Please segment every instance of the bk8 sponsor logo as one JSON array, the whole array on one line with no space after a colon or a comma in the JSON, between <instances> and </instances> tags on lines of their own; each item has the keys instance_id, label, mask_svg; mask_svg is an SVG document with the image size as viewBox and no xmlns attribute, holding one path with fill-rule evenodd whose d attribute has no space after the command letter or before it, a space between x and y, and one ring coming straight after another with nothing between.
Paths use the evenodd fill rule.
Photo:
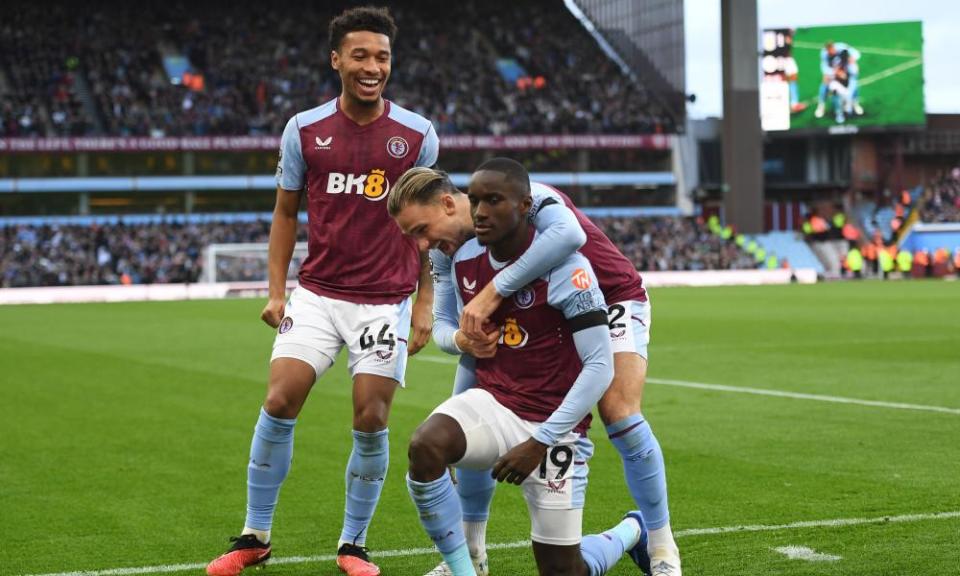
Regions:
<instances>
[{"instance_id":1,"label":"bk8 sponsor logo","mask_svg":"<svg viewBox=\"0 0 960 576\"><path fill-rule=\"evenodd\" d=\"M374 169L368 174L346 174L333 172L328 175L326 192L332 194L350 194L361 195L372 201L380 201L387 197L390 188L390 184L384 170Z\"/></svg>"}]
</instances>

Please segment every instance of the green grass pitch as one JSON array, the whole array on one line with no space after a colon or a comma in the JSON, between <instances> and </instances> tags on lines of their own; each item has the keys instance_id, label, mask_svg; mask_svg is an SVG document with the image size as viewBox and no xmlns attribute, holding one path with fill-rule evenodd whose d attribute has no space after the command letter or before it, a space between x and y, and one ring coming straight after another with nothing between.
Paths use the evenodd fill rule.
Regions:
<instances>
[{"instance_id":1,"label":"green grass pitch","mask_svg":"<svg viewBox=\"0 0 960 576\"><path fill-rule=\"evenodd\" d=\"M659 438L667 459L673 527L677 531L686 575L955 575L960 573L960 366L960 283L890 282L800 286L654 290L650 377L954 409L940 412L648 384L644 410ZM152 566L201 575L203 564L221 552L243 524L247 451L265 385L272 332L259 323L260 300L0 307L0 447L0 575L43 574ZM277 561L258 575L338 574L331 559L343 514L343 469L350 446L350 389L342 361L315 387L298 424L293 470L282 491L273 534ZM410 551L430 546L404 488L406 443L415 427L450 391L453 366L436 361L446 357L432 347L409 361L408 388L398 393L391 417L391 469L368 543L376 551L399 551L380 560L384 575L419 576L436 563L436 555ZM600 531L616 522L631 506L615 451L596 425L590 433L596 444L585 511L584 533ZM501 486L494 501L488 543L511 543L528 539L529 525L518 487ZM535 574L531 550L518 546L490 551L493 575ZM799 545L842 558L831 563L789 559L774 548ZM900 520L775 528L794 522L881 518ZM610 574L638 574L627 559ZM724 533L699 533L699 529L755 526Z\"/></svg>"},{"instance_id":2,"label":"green grass pitch","mask_svg":"<svg viewBox=\"0 0 960 576\"><path fill-rule=\"evenodd\" d=\"M797 29L794 39L794 55L799 69L798 84L801 101L810 105L805 111L791 116L791 129L835 126L832 103L828 100L827 113L819 119L814 116L822 75L820 71L820 51L826 41L843 42L860 51L860 100L865 112L863 116L847 118L846 124L856 126L925 125L923 85L921 22L901 22L866 25L802 28Z\"/></svg>"}]
</instances>

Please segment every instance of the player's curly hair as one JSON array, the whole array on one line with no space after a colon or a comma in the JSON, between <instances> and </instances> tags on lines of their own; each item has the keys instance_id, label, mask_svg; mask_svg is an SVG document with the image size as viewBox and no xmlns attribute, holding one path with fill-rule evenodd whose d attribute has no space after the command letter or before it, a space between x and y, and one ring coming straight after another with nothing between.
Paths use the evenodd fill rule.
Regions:
<instances>
[{"instance_id":1,"label":"player's curly hair","mask_svg":"<svg viewBox=\"0 0 960 576\"><path fill-rule=\"evenodd\" d=\"M403 174L394 185L387 200L388 213L394 217L398 215L402 209L411 204L429 204L435 201L443 191L456 195L461 192L452 184L447 173L442 171L424 167L414 167Z\"/></svg>"},{"instance_id":2,"label":"player's curly hair","mask_svg":"<svg viewBox=\"0 0 960 576\"><path fill-rule=\"evenodd\" d=\"M397 27L387 7L364 6L347 9L331 21L328 29L330 50L339 51L344 37L348 33L358 31L367 31L387 35L392 46L397 33Z\"/></svg>"}]
</instances>

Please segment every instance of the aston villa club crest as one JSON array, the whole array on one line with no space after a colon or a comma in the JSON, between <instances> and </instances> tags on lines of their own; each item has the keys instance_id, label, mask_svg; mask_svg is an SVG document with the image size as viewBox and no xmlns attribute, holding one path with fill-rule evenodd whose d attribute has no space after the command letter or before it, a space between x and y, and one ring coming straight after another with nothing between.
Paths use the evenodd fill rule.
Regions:
<instances>
[{"instance_id":1,"label":"aston villa club crest","mask_svg":"<svg viewBox=\"0 0 960 576\"><path fill-rule=\"evenodd\" d=\"M279 329L278 330L281 335L287 332L292 328L293 324L293 319L288 316L284 317L279 325Z\"/></svg>"},{"instance_id":2,"label":"aston villa club crest","mask_svg":"<svg viewBox=\"0 0 960 576\"><path fill-rule=\"evenodd\" d=\"M528 286L526 286L514 294L514 301L517 307L523 309L528 309L534 304L535 298L535 293L533 289Z\"/></svg>"},{"instance_id":3,"label":"aston villa club crest","mask_svg":"<svg viewBox=\"0 0 960 576\"><path fill-rule=\"evenodd\" d=\"M387 150L390 155L395 158L400 159L404 158L409 153L409 146L406 140L402 137L398 136L394 136L387 141Z\"/></svg>"}]
</instances>

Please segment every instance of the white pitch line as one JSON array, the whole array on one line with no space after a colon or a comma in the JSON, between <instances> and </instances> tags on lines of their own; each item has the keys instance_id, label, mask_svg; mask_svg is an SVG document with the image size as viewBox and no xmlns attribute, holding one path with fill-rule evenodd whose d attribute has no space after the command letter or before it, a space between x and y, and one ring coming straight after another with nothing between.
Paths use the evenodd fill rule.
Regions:
<instances>
[{"instance_id":1,"label":"white pitch line","mask_svg":"<svg viewBox=\"0 0 960 576\"><path fill-rule=\"evenodd\" d=\"M922 59L917 59L902 63L898 65L864 78L859 82L859 86L862 87L897 74L914 67L922 65Z\"/></svg>"},{"instance_id":2,"label":"white pitch line","mask_svg":"<svg viewBox=\"0 0 960 576\"><path fill-rule=\"evenodd\" d=\"M872 47L859 47L856 49L862 53L879 55L907 57L914 58L921 58L923 53L914 51ZM824 46L822 43L799 41L801 42L794 42L793 46L797 48L822 50Z\"/></svg>"},{"instance_id":3,"label":"white pitch line","mask_svg":"<svg viewBox=\"0 0 960 576\"><path fill-rule=\"evenodd\" d=\"M774 551L784 555L789 559L794 560L801 560L813 562L820 562L824 561L833 562L843 559L838 555L827 554L818 552L808 547L796 546L774 547Z\"/></svg>"},{"instance_id":4,"label":"white pitch line","mask_svg":"<svg viewBox=\"0 0 960 576\"><path fill-rule=\"evenodd\" d=\"M776 525L748 525L681 530L673 534L677 538L717 534L759 532L811 528L827 528L873 524L915 522L929 520L960 518L960 511L914 514L868 518L854 518L805 521ZM205 567L206 563L180 564L106 569L102 570L76 571L28 575L31 576L129 576L143 574L152 574L199 570ZM273 565L330 562L336 560L336 554L311 556L296 556L273 558L268 562ZM403 557L432 554L436 554L436 548L430 547L381 551L370 553L373 558ZM487 549L514 549L530 546L530 540L519 541L488 544Z\"/></svg>"},{"instance_id":5,"label":"white pitch line","mask_svg":"<svg viewBox=\"0 0 960 576\"><path fill-rule=\"evenodd\" d=\"M870 524L915 522L927 520L960 518L960 511L950 511L950 512L911 514L895 516L886 516L870 518L854 518L808 521L802 521L777 525L749 525L726 527L690 529L680 531L675 533L675 537L710 535L743 532L759 532L811 528L829 528Z\"/></svg>"},{"instance_id":6,"label":"white pitch line","mask_svg":"<svg viewBox=\"0 0 960 576\"><path fill-rule=\"evenodd\" d=\"M947 407L927 405L878 401L835 396L782 391L777 390L734 386L655 378L648 378L647 382L657 384L714 391L738 393L768 396L835 403L894 409L935 412L956 415L960 415L960 409Z\"/></svg>"},{"instance_id":7,"label":"white pitch line","mask_svg":"<svg viewBox=\"0 0 960 576\"><path fill-rule=\"evenodd\" d=\"M738 393L817 401L835 403L894 409L935 412L956 415L960 415L960 409L940 406L923 405L869 400L836 396L800 393L777 390L704 383L679 380L656 378L647 378L648 383L723 392ZM428 362L452 365L456 365L459 361L454 357L445 357L425 355L412 357Z\"/></svg>"}]
</instances>

